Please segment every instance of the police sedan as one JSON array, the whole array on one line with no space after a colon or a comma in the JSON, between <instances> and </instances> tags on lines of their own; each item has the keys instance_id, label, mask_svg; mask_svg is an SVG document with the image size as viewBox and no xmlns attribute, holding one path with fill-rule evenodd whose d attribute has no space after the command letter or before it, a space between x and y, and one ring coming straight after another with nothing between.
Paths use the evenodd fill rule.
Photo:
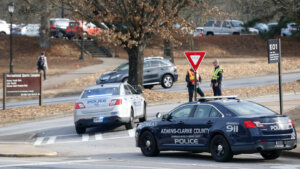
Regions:
<instances>
[{"instance_id":1,"label":"police sedan","mask_svg":"<svg viewBox=\"0 0 300 169\"><path fill-rule=\"evenodd\" d=\"M126 126L126 129L132 129L134 126L134 120L138 118L140 122L146 121L146 102L144 98L140 95L143 91L136 91L133 87L126 83L112 83L108 84L104 84L92 86L85 89L82 93L79 100L75 102L75 107L74 120L76 131L79 134L85 133L87 128L97 126L121 124Z\"/></svg>"},{"instance_id":2,"label":"police sedan","mask_svg":"<svg viewBox=\"0 0 300 169\"><path fill-rule=\"evenodd\" d=\"M136 143L145 156L154 156L158 155L160 151L173 150L199 152L210 152L214 160L223 162L231 160L234 155L245 153L254 153L259 152L264 159L275 159L279 157L282 150L290 150L296 148L297 144L295 127L291 119L285 115L280 115L265 107L250 101L240 100L229 96L228 98L219 100L202 99L201 101L182 104L167 114L160 117L159 112L156 119L139 124L136 131Z\"/></svg>"}]
</instances>

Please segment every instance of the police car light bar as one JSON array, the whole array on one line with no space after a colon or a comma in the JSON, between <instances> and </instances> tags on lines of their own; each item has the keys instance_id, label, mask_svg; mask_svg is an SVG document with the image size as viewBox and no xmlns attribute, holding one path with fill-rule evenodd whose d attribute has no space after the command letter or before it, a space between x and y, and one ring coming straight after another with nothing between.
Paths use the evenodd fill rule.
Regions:
<instances>
[{"instance_id":1,"label":"police car light bar","mask_svg":"<svg viewBox=\"0 0 300 169\"><path fill-rule=\"evenodd\" d=\"M158 59L165 59L163 57L159 56L154 56L145 58L143 59L145 60Z\"/></svg>"},{"instance_id":2,"label":"police car light bar","mask_svg":"<svg viewBox=\"0 0 300 169\"><path fill-rule=\"evenodd\" d=\"M238 96L236 95L231 95L229 96L216 96L204 97L200 97L196 98L199 100L197 101L206 101L211 100L226 99L237 99Z\"/></svg>"}]
</instances>

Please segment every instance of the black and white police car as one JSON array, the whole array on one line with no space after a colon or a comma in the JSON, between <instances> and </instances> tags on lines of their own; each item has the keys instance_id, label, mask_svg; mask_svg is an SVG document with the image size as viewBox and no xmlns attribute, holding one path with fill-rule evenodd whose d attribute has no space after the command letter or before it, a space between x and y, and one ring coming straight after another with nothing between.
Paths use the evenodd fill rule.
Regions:
<instances>
[{"instance_id":1,"label":"black and white police car","mask_svg":"<svg viewBox=\"0 0 300 169\"><path fill-rule=\"evenodd\" d=\"M160 113L157 114L157 118L151 121L147 121L139 124L136 130L136 144L145 156L156 156L161 151L173 150L177 151L210 152L214 160L222 162L231 160L234 155L245 153L254 153L259 152L264 159L275 159L279 157L282 150L290 150L296 148L297 144L297 138L294 124L288 116L284 115L279 115L273 111L263 106L253 102L238 99L232 96L228 97L223 97L219 100L215 100L215 97L205 98L197 102L192 102L183 104L161 117Z\"/></svg>"}]
</instances>

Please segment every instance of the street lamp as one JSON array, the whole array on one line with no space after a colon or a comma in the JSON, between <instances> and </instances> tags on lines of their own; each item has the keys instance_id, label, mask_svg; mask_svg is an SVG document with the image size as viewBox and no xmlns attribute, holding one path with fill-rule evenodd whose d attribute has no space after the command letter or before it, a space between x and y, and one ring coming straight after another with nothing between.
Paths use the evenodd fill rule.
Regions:
<instances>
[{"instance_id":1,"label":"street lamp","mask_svg":"<svg viewBox=\"0 0 300 169\"><path fill-rule=\"evenodd\" d=\"M12 48L12 25L13 19L12 19L14 11L14 2L10 2L8 5L8 11L10 15L10 73L13 73L13 64L12 51L13 53Z\"/></svg>"}]
</instances>

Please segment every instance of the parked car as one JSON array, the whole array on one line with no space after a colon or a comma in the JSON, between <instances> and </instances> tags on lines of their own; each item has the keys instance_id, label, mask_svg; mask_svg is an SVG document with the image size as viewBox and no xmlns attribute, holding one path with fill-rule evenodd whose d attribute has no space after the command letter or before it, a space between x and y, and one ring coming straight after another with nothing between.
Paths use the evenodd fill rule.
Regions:
<instances>
[{"instance_id":1,"label":"parked car","mask_svg":"<svg viewBox=\"0 0 300 169\"><path fill-rule=\"evenodd\" d=\"M69 22L69 25L66 30L66 36L69 40L76 36L78 36L78 38L81 38L81 34L83 33L82 26L80 22L72 21L73 22Z\"/></svg>"},{"instance_id":2,"label":"parked car","mask_svg":"<svg viewBox=\"0 0 300 169\"><path fill-rule=\"evenodd\" d=\"M263 106L253 102L238 99L232 96L222 96L220 97L201 98L198 102L191 102L180 105L168 113L163 115L158 113L156 119L138 124L135 135L136 145L140 148L142 153L146 156L155 156L159 155L160 151L188 151L197 153L205 152L209 152L214 160L220 162L230 161L234 155L246 153L260 153L265 160L273 160L280 157L281 151L286 150L291 150L297 148L297 133L293 122L288 115L280 115L273 111Z\"/></svg>"},{"instance_id":3,"label":"parked car","mask_svg":"<svg viewBox=\"0 0 300 169\"><path fill-rule=\"evenodd\" d=\"M58 38L62 38L65 37L66 33L66 30L69 25L70 20L66 18L51 18L50 21L50 36Z\"/></svg>"},{"instance_id":4,"label":"parked car","mask_svg":"<svg viewBox=\"0 0 300 169\"><path fill-rule=\"evenodd\" d=\"M267 25L263 23L256 23L254 27L256 29L259 31L259 34L263 34L269 31L269 29Z\"/></svg>"},{"instance_id":5,"label":"parked car","mask_svg":"<svg viewBox=\"0 0 300 169\"><path fill-rule=\"evenodd\" d=\"M8 25L6 21L2 20L0 20L0 35L9 35L10 33L10 26L9 23Z\"/></svg>"},{"instance_id":6,"label":"parked car","mask_svg":"<svg viewBox=\"0 0 300 169\"><path fill-rule=\"evenodd\" d=\"M202 27L197 27L193 32L193 36L196 37L202 37L204 34L204 28Z\"/></svg>"},{"instance_id":7,"label":"parked car","mask_svg":"<svg viewBox=\"0 0 300 169\"><path fill-rule=\"evenodd\" d=\"M151 89L154 85L158 85L160 84L165 88L170 88L174 85L172 84L177 81L178 77L177 69L175 65L170 61L161 57L150 57L144 59L144 87L147 88ZM98 78L96 83L98 84L111 83L121 82L125 82L129 79L128 78L129 63L124 63L115 69L114 71L103 74Z\"/></svg>"},{"instance_id":8,"label":"parked car","mask_svg":"<svg viewBox=\"0 0 300 169\"><path fill-rule=\"evenodd\" d=\"M13 27L12 32L12 34L17 35L22 35L22 29L27 25L23 24L19 24L21 25L15 25L17 26Z\"/></svg>"},{"instance_id":9,"label":"parked car","mask_svg":"<svg viewBox=\"0 0 300 169\"><path fill-rule=\"evenodd\" d=\"M133 89L133 87L126 83L113 83L109 84L105 84L92 86L85 89L82 93L78 101L76 101L75 106L74 120L76 132L79 134L85 133L86 129L90 127L100 126L107 125L125 125L126 129L130 129L134 128L134 120L138 118L140 122L146 121L147 114L146 113L146 102L144 98L140 95L143 91L137 91Z\"/></svg>"},{"instance_id":10,"label":"parked car","mask_svg":"<svg viewBox=\"0 0 300 169\"><path fill-rule=\"evenodd\" d=\"M99 34L101 30L92 23L89 23L83 22L83 27L81 21L71 21L69 24L69 25L66 30L66 36L68 39L72 39L73 37L77 35L80 38L81 35L79 34L85 33L91 36L93 36Z\"/></svg>"},{"instance_id":11,"label":"parked car","mask_svg":"<svg viewBox=\"0 0 300 169\"><path fill-rule=\"evenodd\" d=\"M270 31L270 30L275 28L278 24L277 22L273 22L275 23L271 23L267 24L268 27L268 31Z\"/></svg>"},{"instance_id":12,"label":"parked car","mask_svg":"<svg viewBox=\"0 0 300 169\"><path fill-rule=\"evenodd\" d=\"M26 26L22 28L21 33L21 35L29 36L32 37L36 37L40 36L40 24L30 24L26 25Z\"/></svg>"},{"instance_id":13,"label":"parked car","mask_svg":"<svg viewBox=\"0 0 300 169\"><path fill-rule=\"evenodd\" d=\"M282 28L281 31L281 36L290 36L295 32L298 30L299 30L300 27L295 24L297 23L288 23L286 26L286 28Z\"/></svg>"},{"instance_id":14,"label":"parked car","mask_svg":"<svg viewBox=\"0 0 300 169\"><path fill-rule=\"evenodd\" d=\"M208 35L206 36L213 35L239 35L243 33L243 32L247 32L251 34L258 34L258 30L257 30L253 28L248 28L248 30L245 30L245 28L243 26L244 23L242 21L234 20L209 20L207 24L204 25L204 35Z\"/></svg>"}]
</instances>

